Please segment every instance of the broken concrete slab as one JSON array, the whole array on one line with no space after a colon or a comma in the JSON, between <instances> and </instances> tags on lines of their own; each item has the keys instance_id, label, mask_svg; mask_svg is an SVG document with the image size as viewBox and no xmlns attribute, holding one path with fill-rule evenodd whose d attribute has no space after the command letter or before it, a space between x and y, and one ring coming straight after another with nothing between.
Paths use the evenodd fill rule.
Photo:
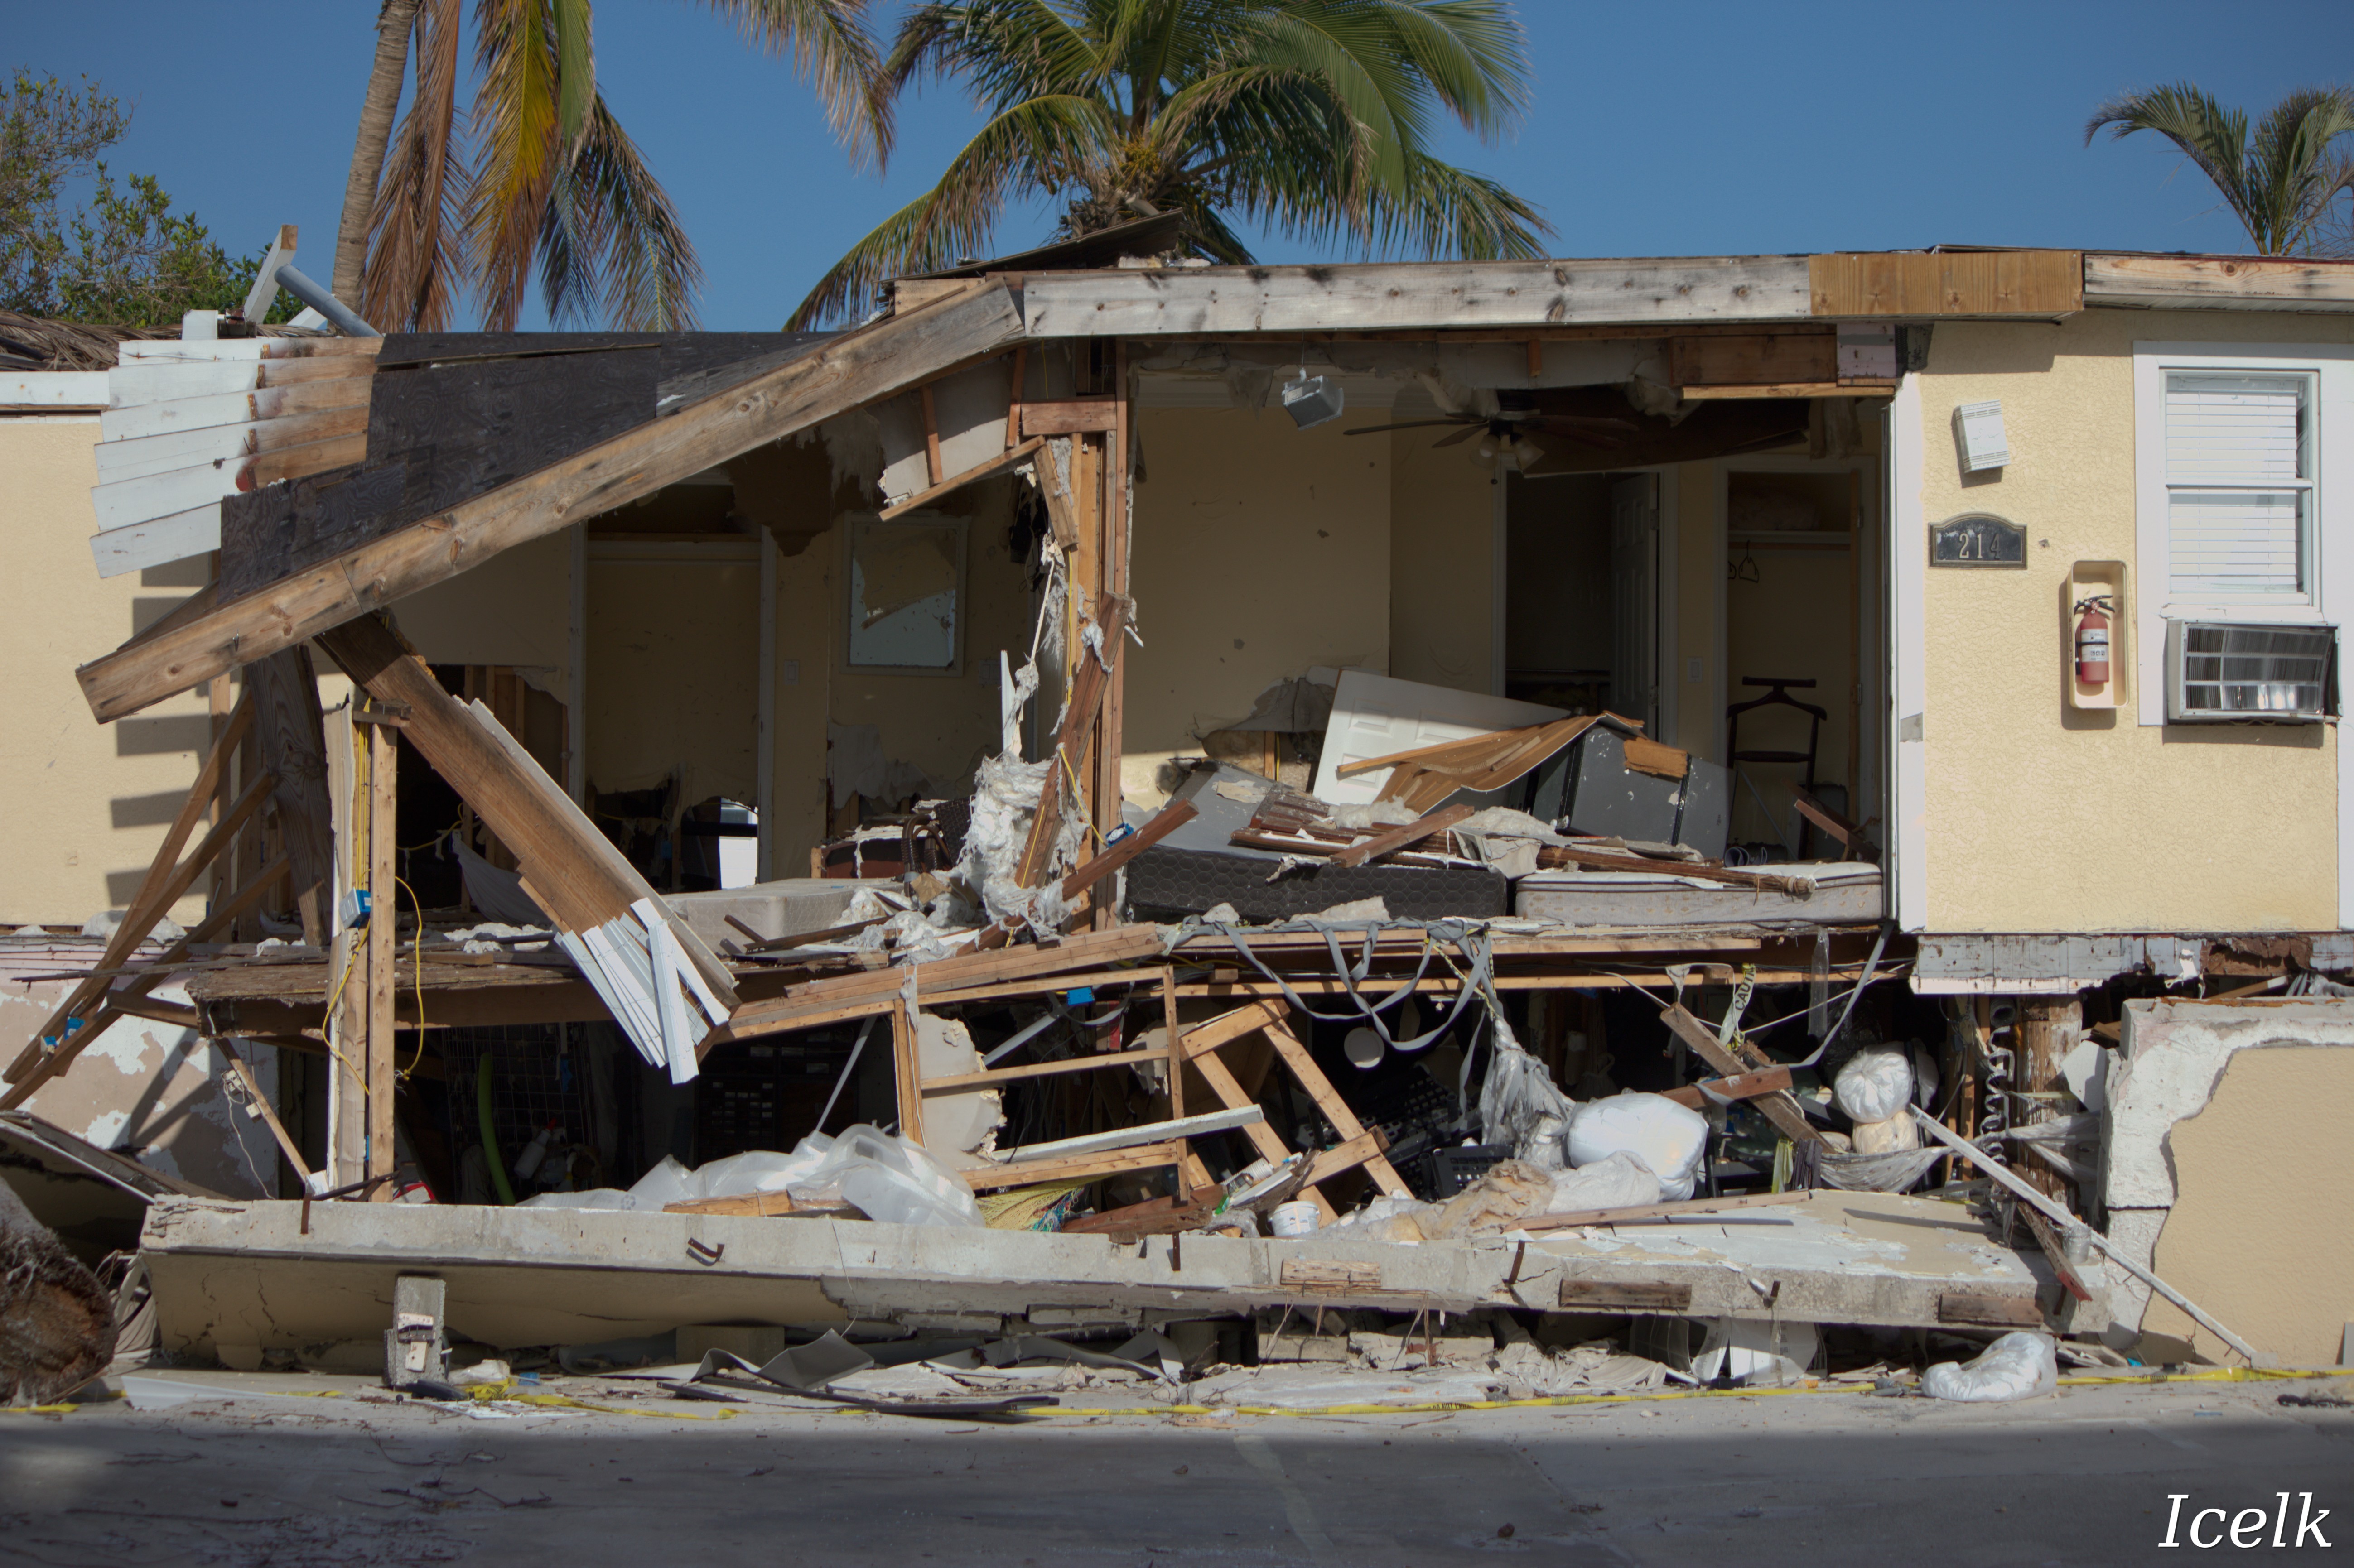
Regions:
<instances>
[{"instance_id":1,"label":"broken concrete slab","mask_svg":"<svg viewBox=\"0 0 2354 1568\"><path fill-rule=\"evenodd\" d=\"M1021 1319L1215 1317L1286 1305L1458 1312L1494 1305L1548 1311L1584 1291L1587 1308L1935 1327L1946 1294L2033 1302L2037 1279L2016 1254L1992 1244L1978 1221L1956 1205L1881 1194L1824 1192L1776 1210L1771 1224L1743 1215L1407 1247L1337 1237L1287 1241L1183 1234L1111 1243L1102 1236L906 1226L832 1220L347 1203L301 1204L163 1200L152 1207L144 1234L165 1347L202 1353L217 1343L297 1345L379 1334L388 1321L395 1277L428 1267L447 1282L451 1330L499 1347L573 1342L714 1322L840 1326L855 1319Z\"/></svg>"}]
</instances>

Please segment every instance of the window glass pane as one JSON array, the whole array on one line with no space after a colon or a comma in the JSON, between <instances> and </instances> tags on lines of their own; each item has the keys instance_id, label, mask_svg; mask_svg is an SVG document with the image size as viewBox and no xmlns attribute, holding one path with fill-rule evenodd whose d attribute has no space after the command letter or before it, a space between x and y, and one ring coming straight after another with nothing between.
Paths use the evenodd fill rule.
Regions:
<instances>
[{"instance_id":1,"label":"window glass pane","mask_svg":"<svg viewBox=\"0 0 2354 1568\"><path fill-rule=\"evenodd\" d=\"M965 524L958 522L873 522L854 526L852 535L848 661L852 665L949 669L957 662L957 623L963 562Z\"/></svg>"},{"instance_id":2,"label":"window glass pane","mask_svg":"<svg viewBox=\"0 0 2354 1568\"><path fill-rule=\"evenodd\" d=\"M2211 375L2177 372L2168 376L2166 476L2170 483L2267 483L2309 477L2302 459L2301 418L2306 380L2301 376Z\"/></svg>"},{"instance_id":3,"label":"window glass pane","mask_svg":"<svg viewBox=\"0 0 2354 1568\"><path fill-rule=\"evenodd\" d=\"M2176 491L2168 496L2169 594L2176 602L2254 596L2301 596L2305 591L2301 540L2306 495L2305 492Z\"/></svg>"}]
</instances>

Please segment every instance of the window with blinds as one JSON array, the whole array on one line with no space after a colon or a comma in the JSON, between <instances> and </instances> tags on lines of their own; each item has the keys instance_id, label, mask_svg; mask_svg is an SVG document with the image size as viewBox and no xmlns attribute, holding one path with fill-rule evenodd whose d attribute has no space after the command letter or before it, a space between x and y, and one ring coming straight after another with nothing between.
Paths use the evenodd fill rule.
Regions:
<instances>
[{"instance_id":1,"label":"window with blinds","mask_svg":"<svg viewBox=\"0 0 2354 1568\"><path fill-rule=\"evenodd\" d=\"M2166 376L2165 472L2170 601L2175 603L2311 602L2313 577L2312 379L2306 375L2173 372Z\"/></svg>"}]
</instances>

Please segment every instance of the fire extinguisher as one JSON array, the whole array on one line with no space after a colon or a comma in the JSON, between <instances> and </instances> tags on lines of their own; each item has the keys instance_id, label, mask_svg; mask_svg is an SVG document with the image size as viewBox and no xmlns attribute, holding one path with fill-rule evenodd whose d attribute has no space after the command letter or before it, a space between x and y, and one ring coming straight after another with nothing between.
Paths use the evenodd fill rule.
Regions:
<instances>
[{"instance_id":1,"label":"fire extinguisher","mask_svg":"<svg viewBox=\"0 0 2354 1568\"><path fill-rule=\"evenodd\" d=\"M2082 600L2074 607L2081 616L2075 627L2075 672L2078 682L2096 685L2107 683L2110 679L2112 600L2108 595L2099 595Z\"/></svg>"}]
</instances>

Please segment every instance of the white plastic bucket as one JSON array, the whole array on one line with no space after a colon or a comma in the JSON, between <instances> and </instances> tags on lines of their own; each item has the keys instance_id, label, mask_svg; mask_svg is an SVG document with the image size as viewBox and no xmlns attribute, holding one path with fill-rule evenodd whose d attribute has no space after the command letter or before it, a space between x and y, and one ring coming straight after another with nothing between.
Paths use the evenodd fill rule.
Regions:
<instances>
[{"instance_id":1,"label":"white plastic bucket","mask_svg":"<svg viewBox=\"0 0 2354 1568\"><path fill-rule=\"evenodd\" d=\"M1320 1225L1320 1210L1313 1201L1296 1201L1278 1205L1271 1212L1270 1222L1274 1235L1282 1238L1297 1238L1316 1233Z\"/></svg>"}]
</instances>

